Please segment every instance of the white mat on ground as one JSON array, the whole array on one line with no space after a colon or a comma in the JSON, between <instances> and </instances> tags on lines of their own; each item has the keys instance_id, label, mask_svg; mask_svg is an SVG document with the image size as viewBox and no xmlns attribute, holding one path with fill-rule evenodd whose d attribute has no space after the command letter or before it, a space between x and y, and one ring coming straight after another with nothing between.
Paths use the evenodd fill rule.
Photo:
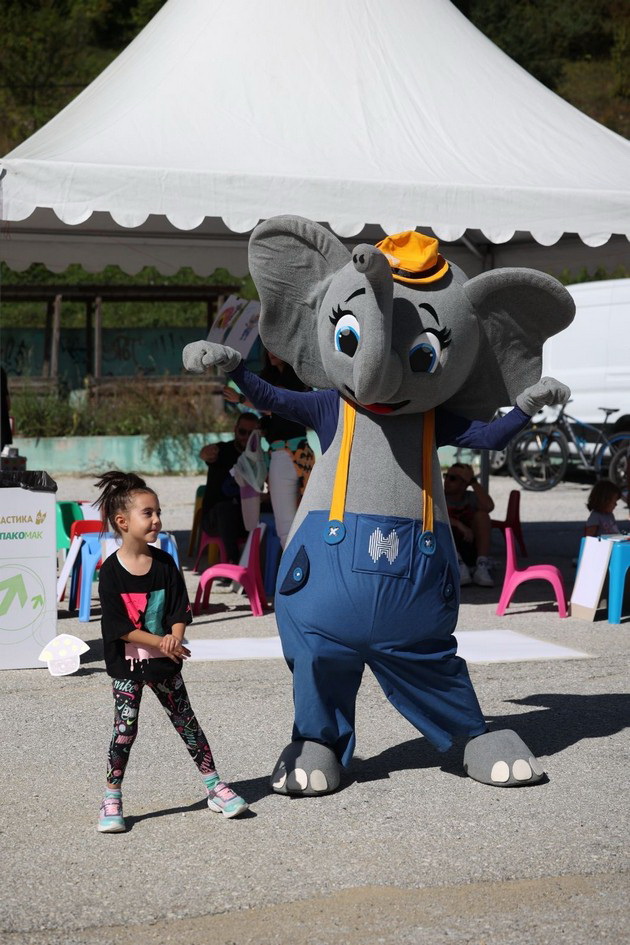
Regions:
<instances>
[{"instance_id":1,"label":"white mat on ground","mask_svg":"<svg viewBox=\"0 0 630 945\"><path fill-rule=\"evenodd\" d=\"M562 646L538 640L510 630L476 630L472 631L461 631L457 634L459 655L471 663L590 658L589 654ZM283 658L279 636L272 637L192 640L188 642L192 660L207 660L216 661Z\"/></svg>"}]
</instances>

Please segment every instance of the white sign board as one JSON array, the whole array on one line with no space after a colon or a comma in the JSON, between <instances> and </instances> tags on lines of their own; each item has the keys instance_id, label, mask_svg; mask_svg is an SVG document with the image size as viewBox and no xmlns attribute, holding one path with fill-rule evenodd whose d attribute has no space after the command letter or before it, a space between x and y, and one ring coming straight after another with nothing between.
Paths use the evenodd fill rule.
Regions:
<instances>
[{"instance_id":1,"label":"white sign board","mask_svg":"<svg viewBox=\"0 0 630 945\"><path fill-rule=\"evenodd\" d=\"M57 628L56 567L56 529L55 494L50 492L37 492L18 487L0 489L0 669L43 668L38 658L42 648L56 636Z\"/></svg>"},{"instance_id":2,"label":"white sign board","mask_svg":"<svg viewBox=\"0 0 630 945\"><path fill-rule=\"evenodd\" d=\"M594 620L602 593L612 549L612 542L593 537L587 537L583 539L579 564L570 604L572 617L588 620Z\"/></svg>"},{"instance_id":3,"label":"white sign board","mask_svg":"<svg viewBox=\"0 0 630 945\"><path fill-rule=\"evenodd\" d=\"M238 319L233 325L224 343L235 349L245 358L249 355L252 347L258 336L258 324L261 306L259 301L250 301L243 310Z\"/></svg>"},{"instance_id":4,"label":"white sign board","mask_svg":"<svg viewBox=\"0 0 630 945\"><path fill-rule=\"evenodd\" d=\"M207 337L208 341L220 344L225 344L227 337L231 330L239 319L248 302L233 295L230 295L219 311L211 327Z\"/></svg>"}]
</instances>

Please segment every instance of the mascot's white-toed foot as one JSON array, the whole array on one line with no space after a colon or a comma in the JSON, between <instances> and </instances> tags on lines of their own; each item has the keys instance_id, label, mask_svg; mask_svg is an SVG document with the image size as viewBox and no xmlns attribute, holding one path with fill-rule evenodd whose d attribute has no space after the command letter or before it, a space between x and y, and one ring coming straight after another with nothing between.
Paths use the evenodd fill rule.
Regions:
<instances>
[{"instance_id":1,"label":"mascot's white-toed foot","mask_svg":"<svg viewBox=\"0 0 630 945\"><path fill-rule=\"evenodd\" d=\"M513 730L498 730L473 738L466 745L463 762L466 773L476 781L496 786L507 787L536 784L545 778L545 772L543 766L519 736Z\"/></svg>"},{"instance_id":2,"label":"mascot's white-toed foot","mask_svg":"<svg viewBox=\"0 0 630 945\"><path fill-rule=\"evenodd\" d=\"M270 780L271 786L276 793L301 796L313 796L331 793L339 786L341 769L335 753L328 746L312 741L293 741L281 753Z\"/></svg>"}]
</instances>

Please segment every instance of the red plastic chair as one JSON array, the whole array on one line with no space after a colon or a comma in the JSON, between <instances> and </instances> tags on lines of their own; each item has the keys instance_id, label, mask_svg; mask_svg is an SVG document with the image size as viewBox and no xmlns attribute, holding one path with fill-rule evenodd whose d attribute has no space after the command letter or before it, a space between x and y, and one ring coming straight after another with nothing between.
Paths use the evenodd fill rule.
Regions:
<instances>
[{"instance_id":1,"label":"red plastic chair","mask_svg":"<svg viewBox=\"0 0 630 945\"><path fill-rule=\"evenodd\" d=\"M70 587L69 608L71 610L77 609L80 605L81 583L81 558L79 557L75 563L73 568ZM100 520L78 520L71 523L70 532L70 542L71 544L75 536L90 533L100 533L106 530ZM96 568L100 568L101 562L98 561ZM61 598L64 599L65 591Z\"/></svg>"},{"instance_id":2,"label":"red plastic chair","mask_svg":"<svg viewBox=\"0 0 630 945\"><path fill-rule=\"evenodd\" d=\"M559 617L568 617L567 599L561 574L558 568L552 565L533 565L521 570L516 567L516 553L514 535L511 528L506 527L505 533L507 559L503 586L496 614L502 616L509 605L515 590L521 583L532 580L544 580L550 582L554 590L558 605Z\"/></svg>"},{"instance_id":3,"label":"red plastic chair","mask_svg":"<svg viewBox=\"0 0 630 945\"><path fill-rule=\"evenodd\" d=\"M254 616L262 616L266 607L268 606L261 574L260 563L260 543L263 527L259 524L251 534L251 542L247 567L226 563L220 563L207 568L201 575L193 607L193 615L198 615L202 608L207 608L212 587L212 583L215 578L227 578L241 584L247 595Z\"/></svg>"},{"instance_id":4,"label":"red plastic chair","mask_svg":"<svg viewBox=\"0 0 630 945\"><path fill-rule=\"evenodd\" d=\"M107 531L100 520L78 520L71 523L70 537L71 543L74 536L88 533L103 532Z\"/></svg>"},{"instance_id":5,"label":"red plastic chair","mask_svg":"<svg viewBox=\"0 0 630 945\"><path fill-rule=\"evenodd\" d=\"M518 543L522 554L527 557L528 555L523 536L520 519L520 498L521 494L519 490L512 490L509 496L505 520L501 520L491 519L491 526L502 530L505 538L505 531L507 527L511 528Z\"/></svg>"}]
</instances>

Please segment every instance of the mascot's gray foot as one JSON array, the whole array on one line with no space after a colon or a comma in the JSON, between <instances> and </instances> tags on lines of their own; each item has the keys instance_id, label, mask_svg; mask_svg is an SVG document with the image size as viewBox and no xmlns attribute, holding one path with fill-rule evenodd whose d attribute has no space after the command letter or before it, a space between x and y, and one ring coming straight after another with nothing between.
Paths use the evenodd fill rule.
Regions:
<instances>
[{"instance_id":1,"label":"mascot's gray foot","mask_svg":"<svg viewBox=\"0 0 630 945\"><path fill-rule=\"evenodd\" d=\"M467 774L476 781L492 785L506 787L528 785L540 782L545 776L544 768L520 737L513 730L500 730L487 733L472 739L467 743L464 753L464 768Z\"/></svg>"},{"instance_id":2,"label":"mascot's gray foot","mask_svg":"<svg viewBox=\"0 0 630 945\"><path fill-rule=\"evenodd\" d=\"M333 792L339 786L341 769L335 754L329 747L320 743L309 741L293 741L282 751L269 782L276 793L303 796L314 796Z\"/></svg>"}]
</instances>

